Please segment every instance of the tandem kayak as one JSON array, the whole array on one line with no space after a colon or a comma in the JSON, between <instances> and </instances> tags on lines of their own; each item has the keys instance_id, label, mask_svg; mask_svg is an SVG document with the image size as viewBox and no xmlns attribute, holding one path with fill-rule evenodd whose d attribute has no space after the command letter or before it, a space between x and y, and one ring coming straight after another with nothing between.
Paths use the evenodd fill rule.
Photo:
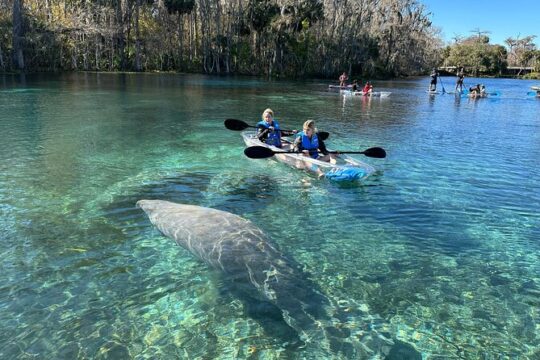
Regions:
<instances>
[{"instance_id":1,"label":"tandem kayak","mask_svg":"<svg viewBox=\"0 0 540 360\"><path fill-rule=\"evenodd\" d=\"M341 90L340 93L345 96L361 96L382 97L386 97L390 96L391 92L382 91L370 92L357 91L345 90Z\"/></svg>"},{"instance_id":2,"label":"tandem kayak","mask_svg":"<svg viewBox=\"0 0 540 360\"><path fill-rule=\"evenodd\" d=\"M352 85L347 85L343 86L337 85L329 85L328 88L329 91L337 91L351 89L352 87Z\"/></svg>"},{"instance_id":3,"label":"tandem kayak","mask_svg":"<svg viewBox=\"0 0 540 360\"><path fill-rule=\"evenodd\" d=\"M310 172L318 175L322 172L324 177L330 180L340 182L346 182L362 180L366 178L375 172L375 168L370 165L344 154L337 155L338 159L336 164L321 161L296 153L278 153L273 156L277 161L287 164L292 167ZM256 132L252 131L245 131L241 133L247 147L260 146L268 148L276 152L289 151L292 146L290 141L285 140L282 148L271 146L260 141L256 136Z\"/></svg>"}]
</instances>

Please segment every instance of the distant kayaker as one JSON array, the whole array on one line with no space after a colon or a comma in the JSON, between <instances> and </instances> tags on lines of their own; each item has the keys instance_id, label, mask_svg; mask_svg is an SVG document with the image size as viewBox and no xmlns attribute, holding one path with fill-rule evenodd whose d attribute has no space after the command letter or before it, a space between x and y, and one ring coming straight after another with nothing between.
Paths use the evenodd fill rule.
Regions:
<instances>
[{"instance_id":1,"label":"distant kayaker","mask_svg":"<svg viewBox=\"0 0 540 360\"><path fill-rule=\"evenodd\" d=\"M480 92L480 84L477 84L477 85L470 87L469 88L469 93L472 95L474 95Z\"/></svg>"},{"instance_id":2,"label":"distant kayaker","mask_svg":"<svg viewBox=\"0 0 540 360\"><path fill-rule=\"evenodd\" d=\"M363 95L370 94L371 94L373 90L373 88L372 84L368 81L367 81L362 91L365 94Z\"/></svg>"},{"instance_id":3,"label":"distant kayaker","mask_svg":"<svg viewBox=\"0 0 540 360\"><path fill-rule=\"evenodd\" d=\"M474 97L472 98L479 97L487 97L488 94L487 94L485 86L482 84L477 84L476 86L469 88L469 97Z\"/></svg>"},{"instance_id":4,"label":"distant kayaker","mask_svg":"<svg viewBox=\"0 0 540 360\"><path fill-rule=\"evenodd\" d=\"M326 148L323 140L317 135L317 131L314 120L306 120L303 125L303 131L298 134L294 142L294 151L301 151L304 156L308 156L314 159L327 162L336 163L336 159L334 155L330 154ZM319 155L320 151L323 155Z\"/></svg>"},{"instance_id":5,"label":"distant kayaker","mask_svg":"<svg viewBox=\"0 0 540 360\"><path fill-rule=\"evenodd\" d=\"M458 92L462 92L463 90L464 74L464 70L462 66L459 71L456 73L457 77L455 91Z\"/></svg>"},{"instance_id":6,"label":"distant kayaker","mask_svg":"<svg viewBox=\"0 0 540 360\"><path fill-rule=\"evenodd\" d=\"M340 84L341 87L345 87L346 86L346 82L348 79L347 73L345 72L343 72L342 75L341 74L339 78Z\"/></svg>"},{"instance_id":7,"label":"distant kayaker","mask_svg":"<svg viewBox=\"0 0 540 360\"><path fill-rule=\"evenodd\" d=\"M437 79L439 75L438 71L434 68L433 67L432 73L430 74L431 78L429 91L436 91L437 81Z\"/></svg>"},{"instance_id":8,"label":"distant kayaker","mask_svg":"<svg viewBox=\"0 0 540 360\"><path fill-rule=\"evenodd\" d=\"M278 122L274 120L274 113L272 109L268 108L262 113L262 120L256 125L258 129L257 136L261 142L281 148L282 147L281 136L288 136L292 135L296 133L296 131L285 131L280 129Z\"/></svg>"}]
</instances>

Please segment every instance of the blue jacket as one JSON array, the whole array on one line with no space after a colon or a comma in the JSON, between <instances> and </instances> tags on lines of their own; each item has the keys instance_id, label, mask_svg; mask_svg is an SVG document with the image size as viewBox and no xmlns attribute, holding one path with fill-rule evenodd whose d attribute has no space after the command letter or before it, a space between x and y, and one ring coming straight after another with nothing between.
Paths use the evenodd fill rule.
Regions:
<instances>
[{"instance_id":1,"label":"blue jacket","mask_svg":"<svg viewBox=\"0 0 540 360\"><path fill-rule=\"evenodd\" d=\"M301 136L301 145L303 150L308 150L311 157L315 159L319 158L318 148L319 150L319 142L317 134L313 134L311 138L311 140L303 131L299 133L299 136Z\"/></svg>"},{"instance_id":2,"label":"blue jacket","mask_svg":"<svg viewBox=\"0 0 540 360\"><path fill-rule=\"evenodd\" d=\"M273 131L269 131L266 136L260 137L258 138L262 141L269 145L280 147L282 146L281 139L281 132L280 127L278 122L274 120L272 125L275 129ZM262 120L256 124L257 128L269 129L270 125L263 120Z\"/></svg>"}]
</instances>

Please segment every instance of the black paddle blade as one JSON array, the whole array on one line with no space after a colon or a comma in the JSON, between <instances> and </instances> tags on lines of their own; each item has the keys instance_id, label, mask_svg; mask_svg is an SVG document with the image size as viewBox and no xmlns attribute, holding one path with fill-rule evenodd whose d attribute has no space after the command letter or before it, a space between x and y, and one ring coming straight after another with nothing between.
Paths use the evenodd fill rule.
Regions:
<instances>
[{"instance_id":1,"label":"black paddle blade","mask_svg":"<svg viewBox=\"0 0 540 360\"><path fill-rule=\"evenodd\" d=\"M318 138L322 139L323 141L327 139L331 135L327 132L322 131L317 133Z\"/></svg>"},{"instance_id":2,"label":"black paddle blade","mask_svg":"<svg viewBox=\"0 0 540 360\"><path fill-rule=\"evenodd\" d=\"M250 127L250 125L249 125L243 121L235 119L226 119L224 122L225 127L230 130L234 130L239 131L246 129L248 127Z\"/></svg>"},{"instance_id":3,"label":"black paddle blade","mask_svg":"<svg viewBox=\"0 0 540 360\"><path fill-rule=\"evenodd\" d=\"M383 148L377 147L373 147L364 151L363 154L368 157L379 158L385 158L386 156L386 152Z\"/></svg>"},{"instance_id":4,"label":"black paddle blade","mask_svg":"<svg viewBox=\"0 0 540 360\"><path fill-rule=\"evenodd\" d=\"M266 147L260 146L250 146L252 147L248 147L244 150L244 154L248 157L250 158L257 159L268 158L274 156L275 152L272 150Z\"/></svg>"}]
</instances>

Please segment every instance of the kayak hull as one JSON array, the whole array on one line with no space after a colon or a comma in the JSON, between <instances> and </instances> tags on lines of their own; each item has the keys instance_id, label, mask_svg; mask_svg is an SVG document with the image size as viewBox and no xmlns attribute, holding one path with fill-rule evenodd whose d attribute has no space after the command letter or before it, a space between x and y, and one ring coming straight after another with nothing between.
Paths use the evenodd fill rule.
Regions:
<instances>
[{"instance_id":1,"label":"kayak hull","mask_svg":"<svg viewBox=\"0 0 540 360\"><path fill-rule=\"evenodd\" d=\"M375 169L370 165L358 160L344 154L338 155L338 164L332 164L328 162L320 161L300 154L292 153L283 153L272 156L274 159L294 168L299 169L318 175L324 174L323 177L333 181L342 182L348 182L362 180L374 173ZM291 150L291 145L287 142L281 149L264 143L258 140L254 131L243 131L242 136L246 146L261 146L269 148L277 152Z\"/></svg>"},{"instance_id":2,"label":"kayak hull","mask_svg":"<svg viewBox=\"0 0 540 360\"><path fill-rule=\"evenodd\" d=\"M340 93L345 96L361 96L382 97L386 97L390 96L391 92L381 91L374 92L370 92L366 93L361 91L341 90Z\"/></svg>"},{"instance_id":3,"label":"kayak hull","mask_svg":"<svg viewBox=\"0 0 540 360\"><path fill-rule=\"evenodd\" d=\"M347 90L352 88L352 85L347 85L343 86L337 85L329 85L328 88L329 91L334 91Z\"/></svg>"}]
</instances>

